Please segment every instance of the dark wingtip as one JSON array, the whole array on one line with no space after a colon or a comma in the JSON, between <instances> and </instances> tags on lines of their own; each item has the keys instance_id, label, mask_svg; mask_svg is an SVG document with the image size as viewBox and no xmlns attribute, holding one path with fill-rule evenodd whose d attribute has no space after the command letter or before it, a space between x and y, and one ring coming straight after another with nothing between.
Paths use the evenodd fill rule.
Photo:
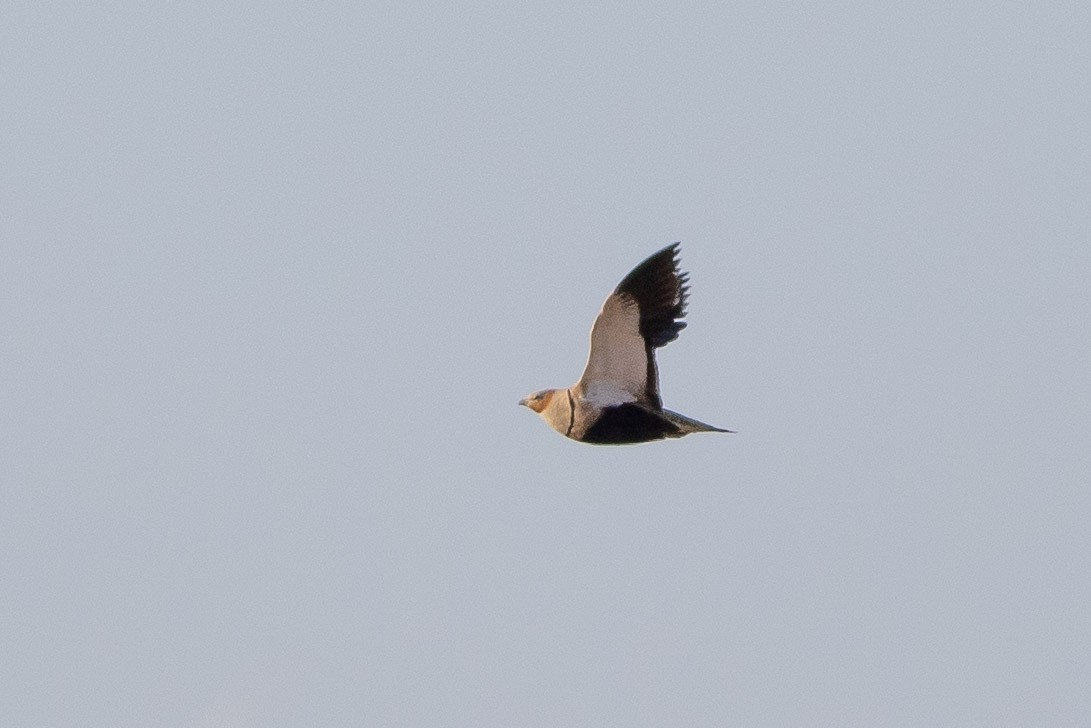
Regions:
<instances>
[{"instance_id":1,"label":"dark wingtip","mask_svg":"<svg viewBox=\"0 0 1091 728\"><path fill-rule=\"evenodd\" d=\"M651 255L634 268L614 290L619 293L624 293L636 299L640 307L640 331L650 345L656 348L661 347L674 340L686 324L680 320L685 317L689 290L689 275L680 268L680 242L674 242Z\"/></svg>"}]
</instances>

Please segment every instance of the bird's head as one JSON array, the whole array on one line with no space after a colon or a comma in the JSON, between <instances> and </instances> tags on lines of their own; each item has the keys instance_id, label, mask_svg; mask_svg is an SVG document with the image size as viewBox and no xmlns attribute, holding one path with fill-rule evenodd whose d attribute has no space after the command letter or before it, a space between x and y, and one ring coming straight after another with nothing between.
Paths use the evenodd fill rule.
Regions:
<instances>
[{"instance_id":1,"label":"bird's head","mask_svg":"<svg viewBox=\"0 0 1091 728\"><path fill-rule=\"evenodd\" d=\"M537 413L541 413L549 404L551 400L558 390L554 389L547 389L532 394L521 400L518 404L526 406Z\"/></svg>"}]
</instances>

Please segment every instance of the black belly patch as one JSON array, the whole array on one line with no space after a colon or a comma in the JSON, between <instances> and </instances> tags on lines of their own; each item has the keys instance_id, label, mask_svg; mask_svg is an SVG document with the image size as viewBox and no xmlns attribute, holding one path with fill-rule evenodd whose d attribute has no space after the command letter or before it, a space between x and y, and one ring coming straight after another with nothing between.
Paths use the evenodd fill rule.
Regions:
<instances>
[{"instance_id":1,"label":"black belly patch","mask_svg":"<svg viewBox=\"0 0 1091 728\"><path fill-rule=\"evenodd\" d=\"M604 408L598 420L589 428L581 439L586 443L597 444L631 444L656 440L678 434L681 430L669 420L636 404L626 404Z\"/></svg>"}]
</instances>

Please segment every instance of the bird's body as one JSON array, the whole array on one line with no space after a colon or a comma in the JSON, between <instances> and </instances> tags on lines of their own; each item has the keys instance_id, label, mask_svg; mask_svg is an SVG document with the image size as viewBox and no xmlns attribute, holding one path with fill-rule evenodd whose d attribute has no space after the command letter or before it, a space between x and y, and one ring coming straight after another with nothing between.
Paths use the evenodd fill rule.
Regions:
<instances>
[{"instance_id":1,"label":"bird's body","mask_svg":"<svg viewBox=\"0 0 1091 728\"><path fill-rule=\"evenodd\" d=\"M594 444L629 444L683 436L695 432L729 432L664 409L660 398L654 350L674 340L686 325L683 321L688 291L685 274L678 267L678 244L674 243L648 258L629 273L605 301L591 331L588 362L580 380L570 388L542 390L519 402L538 413L553 429L574 440Z\"/></svg>"}]
</instances>

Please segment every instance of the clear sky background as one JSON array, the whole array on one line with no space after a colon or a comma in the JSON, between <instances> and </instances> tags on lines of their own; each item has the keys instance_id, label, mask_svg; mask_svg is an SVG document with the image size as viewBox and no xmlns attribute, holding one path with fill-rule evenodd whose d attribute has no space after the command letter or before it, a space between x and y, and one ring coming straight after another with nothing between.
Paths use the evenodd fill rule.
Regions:
<instances>
[{"instance_id":1,"label":"clear sky background","mask_svg":"<svg viewBox=\"0 0 1091 728\"><path fill-rule=\"evenodd\" d=\"M1091 9L1077 2L557 4L553 3L8 3L0 23L0 685L3 726L226 727L369 725L412 726L1088 726L1091 706ZM532 390L572 384L583 368L589 328L604 297L636 262L676 239L693 280L688 330L659 355L666 406L737 432L620 449L567 442L516 401Z\"/></svg>"}]
</instances>

